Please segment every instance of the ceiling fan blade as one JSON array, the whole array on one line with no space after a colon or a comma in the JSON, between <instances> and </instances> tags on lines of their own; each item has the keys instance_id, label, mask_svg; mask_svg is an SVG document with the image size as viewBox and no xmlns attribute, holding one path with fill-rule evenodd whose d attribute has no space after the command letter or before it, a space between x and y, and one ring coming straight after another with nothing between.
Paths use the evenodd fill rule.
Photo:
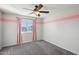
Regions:
<instances>
[{"instance_id":1,"label":"ceiling fan blade","mask_svg":"<svg viewBox=\"0 0 79 59\"><path fill-rule=\"evenodd\" d=\"M44 6L42 4L39 4L38 8L39 10Z\"/></svg>"},{"instance_id":2,"label":"ceiling fan blade","mask_svg":"<svg viewBox=\"0 0 79 59\"><path fill-rule=\"evenodd\" d=\"M24 8L22 9L33 11L33 10L28 8Z\"/></svg>"},{"instance_id":3,"label":"ceiling fan blade","mask_svg":"<svg viewBox=\"0 0 79 59\"><path fill-rule=\"evenodd\" d=\"M33 10L39 10L44 6L41 4L37 5L35 5L35 9Z\"/></svg>"},{"instance_id":4,"label":"ceiling fan blade","mask_svg":"<svg viewBox=\"0 0 79 59\"><path fill-rule=\"evenodd\" d=\"M33 12L32 12L28 14L33 14Z\"/></svg>"},{"instance_id":5,"label":"ceiling fan blade","mask_svg":"<svg viewBox=\"0 0 79 59\"><path fill-rule=\"evenodd\" d=\"M38 11L41 13L49 13L49 11Z\"/></svg>"},{"instance_id":6,"label":"ceiling fan blade","mask_svg":"<svg viewBox=\"0 0 79 59\"><path fill-rule=\"evenodd\" d=\"M33 12L32 12L27 15L29 15L35 13Z\"/></svg>"}]
</instances>

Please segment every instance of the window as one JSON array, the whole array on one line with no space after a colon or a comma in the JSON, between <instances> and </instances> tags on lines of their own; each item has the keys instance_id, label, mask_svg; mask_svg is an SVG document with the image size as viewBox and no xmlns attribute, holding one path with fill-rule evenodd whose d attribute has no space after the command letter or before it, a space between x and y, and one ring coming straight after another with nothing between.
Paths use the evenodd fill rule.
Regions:
<instances>
[{"instance_id":1,"label":"window","mask_svg":"<svg viewBox=\"0 0 79 59\"><path fill-rule=\"evenodd\" d=\"M32 20L26 19L25 18L21 20L21 22L22 32L28 32L32 31Z\"/></svg>"}]
</instances>

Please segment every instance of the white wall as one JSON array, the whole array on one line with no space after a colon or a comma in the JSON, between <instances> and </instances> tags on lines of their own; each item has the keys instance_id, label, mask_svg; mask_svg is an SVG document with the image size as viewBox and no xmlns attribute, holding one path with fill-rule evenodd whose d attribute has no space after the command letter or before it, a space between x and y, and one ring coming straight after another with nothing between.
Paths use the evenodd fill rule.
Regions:
<instances>
[{"instance_id":1,"label":"white wall","mask_svg":"<svg viewBox=\"0 0 79 59\"><path fill-rule=\"evenodd\" d=\"M79 15L77 19L76 18L72 18L68 19L68 18L64 20L63 18L64 21L57 21L53 22L52 20L55 20L63 17L66 16L74 15L79 14L79 9L77 8L69 8L71 9L67 9L61 10L63 9L59 10L54 10L54 12L49 15L49 16L45 18L44 23L44 29L43 27L44 32L43 35L44 33L43 38L43 39L47 41L60 47L70 51L74 53L79 54ZM51 22L48 22L49 21Z\"/></svg>"},{"instance_id":2,"label":"white wall","mask_svg":"<svg viewBox=\"0 0 79 59\"><path fill-rule=\"evenodd\" d=\"M6 21L3 22L3 33L2 31L3 35L2 45L3 47L17 44L17 22L11 22L7 20L17 20L16 16L17 18L17 15L5 13L3 15L3 19L4 17Z\"/></svg>"},{"instance_id":3,"label":"white wall","mask_svg":"<svg viewBox=\"0 0 79 59\"><path fill-rule=\"evenodd\" d=\"M43 21L43 19L37 19L36 27L37 39L38 40L43 40L43 24L41 24Z\"/></svg>"},{"instance_id":4,"label":"white wall","mask_svg":"<svg viewBox=\"0 0 79 59\"><path fill-rule=\"evenodd\" d=\"M22 33L22 43L31 42L32 40L32 32L25 32L27 33Z\"/></svg>"},{"instance_id":5,"label":"white wall","mask_svg":"<svg viewBox=\"0 0 79 59\"><path fill-rule=\"evenodd\" d=\"M0 49L1 49L1 45L2 39L2 23L0 20ZM1 20L2 14L1 10L0 13L0 19Z\"/></svg>"}]
</instances>

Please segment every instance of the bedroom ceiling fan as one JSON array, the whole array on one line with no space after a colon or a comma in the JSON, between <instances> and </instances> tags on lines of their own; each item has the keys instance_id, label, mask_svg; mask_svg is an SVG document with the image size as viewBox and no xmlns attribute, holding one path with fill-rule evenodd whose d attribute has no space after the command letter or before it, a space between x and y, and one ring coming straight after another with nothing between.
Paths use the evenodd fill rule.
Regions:
<instances>
[{"instance_id":1,"label":"bedroom ceiling fan","mask_svg":"<svg viewBox=\"0 0 79 59\"><path fill-rule=\"evenodd\" d=\"M41 4L37 5L34 6L36 7L32 10L33 9L23 8L23 9L32 11L32 13L29 14L33 14L33 13L37 16L40 16L40 13L49 13L49 11L40 11L40 9L44 6Z\"/></svg>"}]
</instances>

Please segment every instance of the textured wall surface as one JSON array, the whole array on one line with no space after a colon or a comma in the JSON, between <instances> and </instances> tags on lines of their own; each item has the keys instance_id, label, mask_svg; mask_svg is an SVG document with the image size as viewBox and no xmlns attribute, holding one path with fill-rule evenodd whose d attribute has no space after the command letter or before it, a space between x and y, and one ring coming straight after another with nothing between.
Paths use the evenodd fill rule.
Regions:
<instances>
[{"instance_id":1,"label":"textured wall surface","mask_svg":"<svg viewBox=\"0 0 79 59\"><path fill-rule=\"evenodd\" d=\"M2 39L2 23L0 20L0 49L1 49L1 45ZM0 19L1 20L2 14L0 10Z\"/></svg>"},{"instance_id":2,"label":"textured wall surface","mask_svg":"<svg viewBox=\"0 0 79 59\"><path fill-rule=\"evenodd\" d=\"M58 46L65 49L73 52L77 54L79 54L79 46L78 48L79 44L79 9L77 8L69 8L71 9L67 9L63 11L64 10L54 10L54 13L52 13L47 17L45 18L44 23L44 38L43 36L44 40L45 40Z\"/></svg>"},{"instance_id":3,"label":"textured wall surface","mask_svg":"<svg viewBox=\"0 0 79 59\"><path fill-rule=\"evenodd\" d=\"M16 23L17 17L16 19L17 15L5 13L3 15L3 33L2 31L3 35L3 38L2 43L3 47L6 46L14 45L17 44L17 21Z\"/></svg>"}]
</instances>

